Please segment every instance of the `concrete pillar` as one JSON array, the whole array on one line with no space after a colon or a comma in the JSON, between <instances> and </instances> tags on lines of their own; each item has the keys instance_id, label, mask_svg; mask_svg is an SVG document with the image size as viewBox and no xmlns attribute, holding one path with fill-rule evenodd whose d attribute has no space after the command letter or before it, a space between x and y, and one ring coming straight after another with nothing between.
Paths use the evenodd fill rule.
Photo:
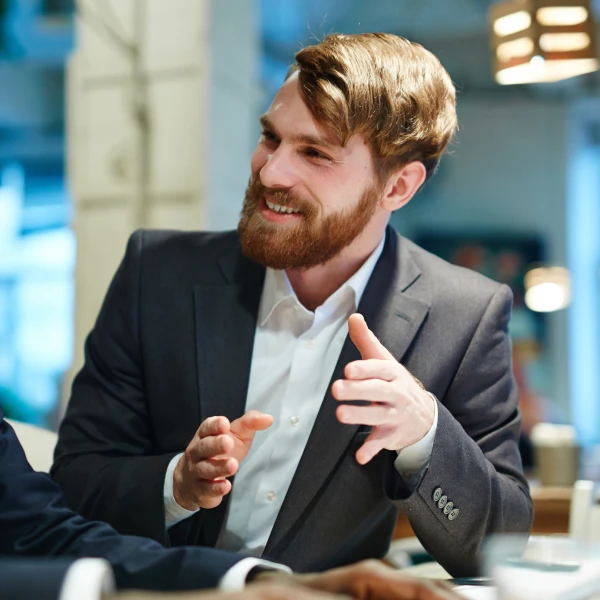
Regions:
<instances>
[{"instance_id":1,"label":"concrete pillar","mask_svg":"<svg viewBox=\"0 0 600 600\"><path fill-rule=\"evenodd\" d=\"M129 234L137 228L226 229L236 225L249 170L249 160L255 140L258 105L258 17L255 0L110 0L101 3L78 0L77 44L68 66L68 105L69 177L74 203L77 246L74 360L63 389L64 402L68 399L72 377L82 364L84 339L91 329L110 280L122 256Z\"/></svg>"}]
</instances>

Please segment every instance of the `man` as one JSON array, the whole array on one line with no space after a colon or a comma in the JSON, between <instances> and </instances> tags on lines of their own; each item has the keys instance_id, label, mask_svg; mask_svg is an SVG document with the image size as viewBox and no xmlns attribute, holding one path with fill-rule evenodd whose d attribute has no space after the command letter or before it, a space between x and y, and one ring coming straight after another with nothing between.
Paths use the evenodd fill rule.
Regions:
<instances>
[{"instance_id":1,"label":"man","mask_svg":"<svg viewBox=\"0 0 600 600\"><path fill-rule=\"evenodd\" d=\"M418 45L385 33L332 36L299 52L292 71L262 119L263 133L251 161L251 176L237 233L135 232L86 344L86 362L74 383L68 411L60 431L53 472L72 506L87 516L106 520L122 532L143 534L169 544L200 544L271 557L301 571L326 568L386 554L398 509L406 514L423 545L453 576L474 575L483 538L493 532L529 532L532 507L517 448L520 419L512 376L508 330L511 300L509 289L474 273L447 264L399 236L388 226L390 214L406 205L433 172L456 128L455 93L450 78L435 57Z\"/></svg>"},{"instance_id":2,"label":"man","mask_svg":"<svg viewBox=\"0 0 600 600\"><path fill-rule=\"evenodd\" d=\"M71 600L91 600L111 591L115 580L119 588L137 588L159 590L186 590L219 586L224 591L241 590L248 579L254 579L254 583L235 597L239 600L251 600L262 598L301 600L333 600L333 593L360 598L380 598L400 600L442 600L453 598L444 587L411 580L382 565L367 563L318 575L295 576L283 571L283 566L207 548L167 549L150 540L119 535L107 525L99 522L88 522L68 509L60 489L46 475L32 471L12 429L5 421L0 406L0 597L4 600L29 598ZM106 560L91 559L74 560L80 557L102 557ZM215 592L205 599L213 600Z\"/></svg>"}]
</instances>

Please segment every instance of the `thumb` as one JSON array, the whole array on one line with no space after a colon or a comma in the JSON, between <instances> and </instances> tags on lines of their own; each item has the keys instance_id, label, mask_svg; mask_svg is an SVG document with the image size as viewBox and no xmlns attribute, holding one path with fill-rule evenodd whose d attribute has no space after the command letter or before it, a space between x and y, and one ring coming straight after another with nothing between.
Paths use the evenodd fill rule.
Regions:
<instances>
[{"instance_id":1,"label":"thumb","mask_svg":"<svg viewBox=\"0 0 600 600\"><path fill-rule=\"evenodd\" d=\"M349 334L352 341L359 351L363 360L370 359L394 359L390 352L382 345L376 337L369 329L363 316L358 313L350 315L348 322Z\"/></svg>"},{"instance_id":2,"label":"thumb","mask_svg":"<svg viewBox=\"0 0 600 600\"><path fill-rule=\"evenodd\" d=\"M272 416L256 410L250 410L241 417L231 423L231 432L244 437L253 436L256 432L265 430L273 424L274 420Z\"/></svg>"}]
</instances>

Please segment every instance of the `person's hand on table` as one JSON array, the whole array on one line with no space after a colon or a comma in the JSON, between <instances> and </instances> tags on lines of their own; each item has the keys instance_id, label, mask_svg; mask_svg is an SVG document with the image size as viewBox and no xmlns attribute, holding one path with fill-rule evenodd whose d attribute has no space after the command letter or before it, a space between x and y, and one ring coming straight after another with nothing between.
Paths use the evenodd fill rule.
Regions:
<instances>
[{"instance_id":1,"label":"person's hand on table","mask_svg":"<svg viewBox=\"0 0 600 600\"><path fill-rule=\"evenodd\" d=\"M459 598L445 583L438 581L411 578L377 560L367 560L348 566L330 570L317 574L289 574L271 571L261 572L254 581L262 583L269 581L284 583L289 582L312 589L333 594L339 594L360 600L458 600ZM252 589L255 584L249 584L248 589Z\"/></svg>"},{"instance_id":2,"label":"person's hand on table","mask_svg":"<svg viewBox=\"0 0 600 600\"><path fill-rule=\"evenodd\" d=\"M415 443L424 437L432 427L435 415L434 401L419 381L410 374L379 341L369 329L362 315L353 313L348 319L349 333L351 339L361 354L362 359L349 363L344 370L345 379L336 380L332 386L332 394L338 401L345 402L360 400L372 402L366 406L344 404L338 407L336 413L338 420L345 424L373 426L372 431L356 454L357 461L361 464L366 464L383 449L400 450Z\"/></svg>"},{"instance_id":3,"label":"person's hand on table","mask_svg":"<svg viewBox=\"0 0 600 600\"><path fill-rule=\"evenodd\" d=\"M176 501L180 506L189 510L200 508L209 509L218 506L231 489L231 482L226 478L232 476L238 471L240 463L248 454L256 432L264 430L272 425L273 417L255 410L251 410L231 423L226 417L218 416L207 418L201 425L176 466L173 477L173 494Z\"/></svg>"}]
</instances>

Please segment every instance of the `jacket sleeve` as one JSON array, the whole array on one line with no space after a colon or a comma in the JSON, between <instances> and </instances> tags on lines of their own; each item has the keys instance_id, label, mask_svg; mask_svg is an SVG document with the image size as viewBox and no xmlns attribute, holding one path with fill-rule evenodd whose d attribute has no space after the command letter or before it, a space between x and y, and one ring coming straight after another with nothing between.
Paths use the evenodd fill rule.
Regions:
<instances>
[{"instance_id":1,"label":"jacket sleeve","mask_svg":"<svg viewBox=\"0 0 600 600\"><path fill-rule=\"evenodd\" d=\"M62 560L50 561L42 559L19 559L2 557L0 561L0 586L3 600L22 600L26 598L34 598L38 600L55 600L59 599L65 576L73 560Z\"/></svg>"},{"instance_id":2,"label":"jacket sleeve","mask_svg":"<svg viewBox=\"0 0 600 600\"><path fill-rule=\"evenodd\" d=\"M153 433L147 407L140 339L140 281L142 265L143 231L137 231L130 238L124 258L111 283L94 327L86 341L84 366L75 378L66 414L60 428L51 475L62 488L71 508L88 518L106 521L121 533L147 536L165 544L169 543L165 522L163 502L164 478L168 464L176 452L158 455L152 448Z\"/></svg>"},{"instance_id":3,"label":"jacket sleeve","mask_svg":"<svg viewBox=\"0 0 600 600\"><path fill-rule=\"evenodd\" d=\"M154 541L139 537L121 535L105 523L88 521L70 510L59 487L46 474L34 472L29 465L12 429L3 419L0 409L0 556L21 559L39 557L62 559L86 557L104 558L112 565L118 588L131 588L161 590L186 590L216 586L223 575L243 557L234 554L207 548L180 548L166 549ZM66 570L65 563L48 561L48 568L43 572L48 578L48 588L57 586ZM13 580L14 589L27 584L18 578ZM4 598L4 579L1 575L0 596ZM25 564L18 572L25 574L28 568ZM7 569L6 564L0 563L0 573Z\"/></svg>"},{"instance_id":4,"label":"jacket sleeve","mask_svg":"<svg viewBox=\"0 0 600 600\"><path fill-rule=\"evenodd\" d=\"M512 356L508 325L511 310L512 294L507 286L501 286L492 297L483 314L460 365L444 398L438 404L438 425L429 466L417 488L411 493L393 467L393 458L389 460L384 482L386 494L408 517L415 532L429 553L454 577L471 576L479 572L479 554L484 537L493 533L529 533L533 516L533 510L527 482L524 476L518 446L521 418L518 408L518 394L512 373Z\"/></svg>"}]
</instances>

